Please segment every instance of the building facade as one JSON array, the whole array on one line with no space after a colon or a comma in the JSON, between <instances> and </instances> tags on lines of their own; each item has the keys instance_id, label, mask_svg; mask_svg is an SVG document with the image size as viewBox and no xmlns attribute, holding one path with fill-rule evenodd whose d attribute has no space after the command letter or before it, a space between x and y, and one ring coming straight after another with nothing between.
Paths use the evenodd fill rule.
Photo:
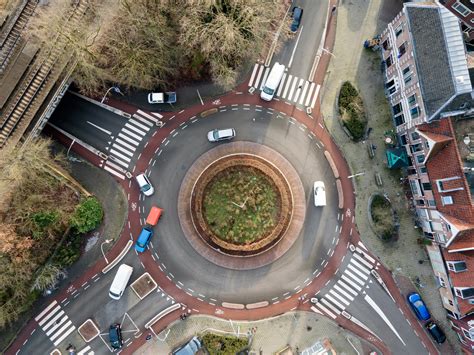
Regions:
<instances>
[{"instance_id":1,"label":"building facade","mask_svg":"<svg viewBox=\"0 0 474 355\"><path fill-rule=\"evenodd\" d=\"M385 91L392 108L394 124L398 133L403 132L419 124L444 117L470 114L474 112L471 81L467 65L466 55L463 38L458 19L450 12L441 6L415 3L406 3L402 10L380 35L381 49L385 75Z\"/></svg>"},{"instance_id":2,"label":"building facade","mask_svg":"<svg viewBox=\"0 0 474 355\"><path fill-rule=\"evenodd\" d=\"M406 150L408 157L406 173L411 192L411 208L415 216L416 223L425 238L431 241L427 249L442 302L452 326L458 336L465 352L470 354L474 352L474 206L468 176L474 172L464 167L465 163L460 156L453 124L459 119L474 125L474 115L473 92L463 39L464 34L457 17L445 8L435 4L406 3L402 10L381 34L381 52L385 73L385 92L392 109L393 120L401 147ZM460 3L465 2L452 0L444 3Z\"/></svg>"}]
</instances>

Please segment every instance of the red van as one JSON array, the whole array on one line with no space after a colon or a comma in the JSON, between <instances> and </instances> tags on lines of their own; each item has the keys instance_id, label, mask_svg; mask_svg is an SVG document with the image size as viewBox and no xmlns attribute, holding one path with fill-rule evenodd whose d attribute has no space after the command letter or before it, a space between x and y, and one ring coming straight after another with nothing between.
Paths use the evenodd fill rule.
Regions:
<instances>
[{"instance_id":1,"label":"red van","mask_svg":"<svg viewBox=\"0 0 474 355\"><path fill-rule=\"evenodd\" d=\"M160 217L163 211L164 210L158 207L154 206L153 206L150 211L148 216L146 220L146 224L153 226L154 226L157 224Z\"/></svg>"}]
</instances>

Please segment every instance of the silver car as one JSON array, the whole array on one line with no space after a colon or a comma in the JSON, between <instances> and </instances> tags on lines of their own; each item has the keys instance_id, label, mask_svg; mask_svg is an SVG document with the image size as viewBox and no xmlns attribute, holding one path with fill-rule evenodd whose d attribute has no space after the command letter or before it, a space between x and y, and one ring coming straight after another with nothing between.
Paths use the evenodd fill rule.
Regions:
<instances>
[{"instance_id":1,"label":"silver car","mask_svg":"<svg viewBox=\"0 0 474 355\"><path fill-rule=\"evenodd\" d=\"M235 137L236 133L234 129L233 128L230 128L226 129L215 129L211 131L208 132L207 137L208 141L211 142L216 142L224 140L229 140Z\"/></svg>"}]
</instances>

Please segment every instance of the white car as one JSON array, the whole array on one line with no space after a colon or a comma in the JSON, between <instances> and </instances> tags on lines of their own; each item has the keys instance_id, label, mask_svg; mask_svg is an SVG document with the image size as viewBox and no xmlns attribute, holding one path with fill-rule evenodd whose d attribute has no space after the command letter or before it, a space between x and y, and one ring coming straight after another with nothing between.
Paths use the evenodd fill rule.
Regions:
<instances>
[{"instance_id":1,"label":"white car","mask_svg":"<svg viewBox=\"0 0 474 355\"><path fill-rule=\"evenodd\" d=\"M216 142L224 140L229 140L235 137L236 133L234 129L233 128L230 128L226 129L215 129L211 131L208 132L207 137L208 141L211 142Z\"/></svg>"},{"instance_id":2,"label":"white car","mask_svg":"<svg viewBox=\"0 0 474 355\"><path fill-rule=\"evenodd\" d=\"M315 183L314 181L314 203L316 207L323 206L327 205L326 204L326 195L324 182L320 181L316 181Z\"/></svg>"},{"instance_id":3,"label":"white car","mask_svg":"<svg viewBox=\"0 0 474 355\"><path fill-rule=\"evenodd\" d=\"M168 104L176 103L176 93L174 92L162 92L158 93L149 93L148 96L148 103L151 104L170 103Z\"/></svg>"},{"instance_id":4,"label":"white car","mask_svg":"<svg viewBox=\"0 0 474 355\"><path fill-rule=\"evenodd\" d=\"M154 189L152 185L147 176L143 173L136 176L136 180L139 186L141 193L142 191L145 196L150 196L154 193Z\"/></svg>"}]
</instances>

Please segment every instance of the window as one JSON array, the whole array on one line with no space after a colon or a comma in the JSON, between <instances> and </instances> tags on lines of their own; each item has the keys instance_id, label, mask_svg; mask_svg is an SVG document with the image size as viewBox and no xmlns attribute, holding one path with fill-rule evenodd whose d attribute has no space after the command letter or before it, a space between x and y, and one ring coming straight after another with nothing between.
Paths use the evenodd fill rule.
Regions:
<instances>
[{"instance_id":1,"label":"window","mask_svg":"<svg viewBox=\"0 0 474 355\"><path fill-rule=\"evenodd\" d=\"M432 190L431 184L429 182L427 183L422 183L422 186L424 190Z\"/></svg>"},{"instance_id":2,"label":"window","mask_svg":"<svg viewBox=\"0 0 474 355\"><path fill-rule=\"evenodd\" d=\"M427 173L427 168L425 167L421 167L420 169L420 173L425 174Z\"/></svg>"},{"instance_id":3,"label":"window","mask_svg":"<svg viewBox=\"0 0 474 355\"><path fill-rule=\"evenodd\" d=\"M401 114L396 117L394 117L396 127L397 126L398 126L404 123L405 123L404 116L405 115Z\"/></svg>"},{"instance_id":4,"label":"window","mask_svg":"<svg viewBox=\"0 0 474 355\"><path fill-rule=\"evenodd\" d=\"M435 207L436 205L435 200L428 200L428 205L431 207Z\"/></svg>"},{"instance_id":5,"label":"window","mask_svg":"<svg viewBox=\"0 0 474 355\"><path fill-rule=\"evenodd\" d=\"M416 181L417 180L409 180L411 189L413 194L415 195L419 195L420 194L418 189L418 185Z\"/></svg>"},{"instance_id":6,"label":"window","mask_svg":"<svg viewBox=\"0 0 474 355\"><path fill-rule=\"evenodd\" d=\"M417 155L416 158L417 162L419 163L423 163L423 162L425 158L424 154L419 154L421 155Z\"/></svg>"},{"instance_id":7,"label":"window","mask_svg":"<svg viewBox=\"0 0 474 355\"><path fill-rule=\"evenodd\" d=\"M389 41L388 39L386 40L382 43L382 46L384 50L388 50L390 46Z\"/></svg>"},{"instance_id":8,"label":"window","mask_svg":"<svg viewBox=\"0 0 474 355\"><path fill-rule=\"evenodd\" d=\"M409 83L411 81L412 75L411 71L410 70L410 66L408 65L407 67L403 69L403 76L405 84Z\"/></svg>"},{"instance_id":9,"label":"window","mask_svg":"<svg viewBox=\"0 0 474 355\"><path fill-rule=\"evenodd\" d=\"M465 271L467 270L467 266L465 261L448 261L447 264L448 268L450 271L459 272Z\"/></svg>"},{"instance_id":10,"label":"window","mask_svg":"<svg viewBox=\"0 0 474 355\"><path fill-rule=\"evenodd\" d=\"M396 82L393 78L392 80L388 81L385 85L387 92L388 90L389 95L391 95L396 92L397 89Z\"/></svg>"},{"instance_id":11,"label":"window","mask_svg":"<svg viewBox=\"0 0 474 355\"><path fill-rule=\"evenodd\" d=\"M442 196L442 202L443 206L448 205L452 205L453 203L453 201L452 196Z\"/></svg>"},{"instance_id":12,"label":"window","mask_svg":"<svg viewBox=\"0 0 474 355\"><path fill-rule=\"evenodd\" d=\"M414 119L418 117L419 117L419 116L421 112L421 111L418 106L415 107L410 109L411 118Z\"/></svg>"},{"instance_id":13,"label":"window","mask_svg":"<svg viewBox=\"0 0 474 355\"><path fill-rule=\"evenodd\" d=\"M472 287L459 288L455 287L454 289L457 296L462 298L465 299L469 298L474 297L474 288Z\"/></svg>"},{"instance_id":14,"label":"window","mask_svg":"<svg viewBox=\"0 0 474 355\"><path fill-rule=\"evenodd\" d=\"M392 105L393 114L394 116L398 114L402 111L402 107L401 103L399 103L397 104L393 106Z\"/></svg>"},{"instance_id":15,"label":"window","mask_svg":"<svg viewBox=\"0 0 474 355\"><path fill-rule=\"evenodd\" d=\"M396 28L395 32L397 38L403 31L403 24L401 24Z\"/></svg>"},{"instance_id":16,"label":"window","mask_svg":"<svg viewBox=\"0 0 474 355\"><path fill-rule=\"evenodd\" d=\"M412 168L408 168L410 169L407 169L407 175L414 175L416 174L416 170Z\"/></svg>"},{"instance_id":17,"label":"window","mask_svg":"<svg viewBox=\"0 0 474 355\"><path fill-rule=\"evenodd\" d=\"M417 152L422 151L423 147L421 143L416 143L418 144L414 144L410 145L410 149L412 153L413 153Z\"/></svg>"},{"instance_id":18,"label":"window","mask_svg":"<svg viewBox=\"0 0 474 355\"><path fill-rule=\"evenodd\" d=\"M406 134L402 135L401 134L400 138L402 145L406 145L407 143Z\"/></svg>"},{"instance_id":19,"label":"window","mask_svg":"<svg viewBox=\"0 0 474 355\"><path fill-rule=\"evenodd\" d=\"M442 287L446 287L446 283L445 283L443 278L439 276L437 276L437 280L439 285Z\"/></svg>"},{"instance_id":20,"label":"window","mask_svg":"<svg viewBox=\"0 0 474 355\"><path fill-rule=\"evenodd\" d=\"M425 201L420 199L421 200L416 200L416 205L419 206L423 206L425 205Z\"/></svg>"},{"instance_id":21,"label":"window","mask_svg":"<svg viewBox=\"0 0 474 355\"><path fill-rule=\"evenodd\" d=\"M452 6L453 10L454 9L460 14L464 17L468 16L471 12L466 6L458 2L454 3Z\"/></svg>"},{"instance_id":22,"label":"window","mask_svg":"<svg viewBox=\"0 0 474 355\"><path fill-rule=\"evenodd\" d=\"M393 64L392 61L392 56L390 55L386 60L386 67L388 68Z\"/></svg>"},{"instance_id":23,"label":"window","mask_svg":"<svg viewBox=\"0 0 474 355\"><path fill-rule=\"evenodd\" d=\"M405 41L398 49L399 55L398 53L398 58L400 58L406 53L406 49L407 45Z\"/></svg>"},{"instance_id":24,"label":"window","mask_svg":"<svg viewBox=\"0 0 474 355\"><path fill-rule=\"evenodd\" d=\"M417 102L416 96L415 94L408 97L408 103L410 107L414 106ZM414 138L412 139L415 140L419 138L418 132L414 132L412 135L412 138L414 133L415 134L418 135L418 138Z\"/></svg>"}]
</instances>

